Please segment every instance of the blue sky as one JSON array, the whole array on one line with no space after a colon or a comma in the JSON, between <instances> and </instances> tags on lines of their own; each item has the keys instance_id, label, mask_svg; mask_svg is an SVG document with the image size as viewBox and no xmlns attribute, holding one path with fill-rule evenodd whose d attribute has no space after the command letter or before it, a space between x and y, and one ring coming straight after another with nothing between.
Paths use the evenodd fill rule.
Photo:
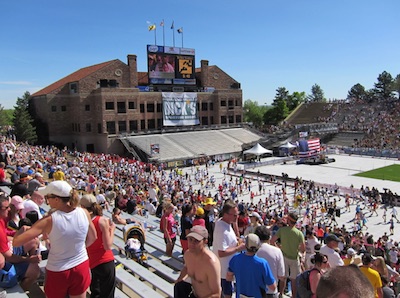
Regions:
<instances>
[{"instance_id":1,"label":"blue sky","mask_svg":"<svg viewBox=\"0 0 400 298\"><path fill-rule=\"evenodd\" d=\"M147 30L147 21L157 24L157 43L162 45L163 40L160 22L165 19L165 44L171 46L174 42L170 27L173 20L176 29L183 27L184 47L196 49L196 67L200 66L200 60L209 60L209 65L217 65L242 84L243 99L257 100L260 104L271 104L278 87L286 87L290 93L296 91L310 93L312 85L319 84L328 98L345 98L349 89L358 82L368 89L372 88L379 74L386 70L394 77L400 73L399 0L297 0L209 1L157 0L153 1L125 0L114 1L70 0L23 0L19 1L0 1L0 104L6 108L12 108L25 91L33 93L83 67L119 58L126 64L128 54L136 54L138 58L138 71L146 71L146 44L154 44L154 33ZM181 46L181 36L175 30L175 46Z\"/></svg>"}]
</instances>

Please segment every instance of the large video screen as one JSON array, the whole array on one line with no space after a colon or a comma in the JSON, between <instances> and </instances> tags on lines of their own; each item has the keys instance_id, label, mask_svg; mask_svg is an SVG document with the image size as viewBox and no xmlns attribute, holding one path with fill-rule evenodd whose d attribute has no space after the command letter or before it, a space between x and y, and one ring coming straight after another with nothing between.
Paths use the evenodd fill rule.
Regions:
<instances>
[{"instance_id":1,"label":"large video screen","mask_svg":"<svg viewBox=\"0 0 400 298\"><path fill-rule=\"evenodd\" d=\"M149 82L150 84L185 85L196 85L195 74L195 50L186 48L168 47L152 45L147 45L148 70Z\"/></svg>"}]
</instances>

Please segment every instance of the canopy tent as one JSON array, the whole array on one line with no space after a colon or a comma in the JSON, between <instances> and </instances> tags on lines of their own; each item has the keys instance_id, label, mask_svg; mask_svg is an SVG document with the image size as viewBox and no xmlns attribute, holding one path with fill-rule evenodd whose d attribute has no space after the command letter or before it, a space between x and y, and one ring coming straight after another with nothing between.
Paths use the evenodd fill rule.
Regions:
<instances>
[{"instance_id":1,"label":"canopy tent","mask_svg":"<svg viewBox=\"0 0 400 298\"><path fill-rule=\"evenodd\" d=\"M271 150L269 150L263 147L258 143L250 149L244 151L243 153L246 154L253 154L257 156L259 156L265 154L271 154L274 152Z\"/></svg>"},{"instance_id":2,"label":"canopy tent","mask_svg":"<svg viewBox=\"0 0 400 298\"><path fill-rule=\"evenodd\" d=\"M292 144L289 142L287 142L287 143L280 146L278 147L281 148L292 149L297 147L297 146Z\"/></svg>"}]
</instances>

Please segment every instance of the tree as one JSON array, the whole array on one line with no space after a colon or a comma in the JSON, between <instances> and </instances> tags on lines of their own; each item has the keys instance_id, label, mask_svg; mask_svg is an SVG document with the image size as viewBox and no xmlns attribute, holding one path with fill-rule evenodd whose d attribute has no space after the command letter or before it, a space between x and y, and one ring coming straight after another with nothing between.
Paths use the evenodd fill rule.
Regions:
<instances>
[{"instance_id":1,"label":"tree","mask_svg":"<svg viewBox=\"0 0 400 298\"><path fill-rule=\"evenodd\" d=\"M293 92L292 94L288 96L287 105L290 112L294 110L299 104L306 101L306 93L304 92Z\"/></svg>"},{"instance_id":2,"label":"tree","mask_svg":"<svg viewBox=\"0 0 400 298\"><path fill-rule=\"evenodd\" d=\"M366 101L367 99L367 93L364 86L358 83L352 87L348 92L347 99L352 100L359 100Z\"/></svg>"},{"instance_id":3,"label":"tree","mask_svg":"<svg viewBox=\"0 0 400 298\"><path fill-rule=\"evenodd\" d=\"M12 111L11 109L5 110L3 106L0 103L0 128L2 131L5 127L12 126Z\"/></svg>"},{"instance_id":4,"label":"tree","mask_svg":"<svg viewBox=\"0 0 400 298\"><path fill-rule=\"evenodd\" d=\"M32 117L29 113L29 101L30 93L26 91L22 98L18 98L17 101L16 106L14 106L14 112L13 117L14 115L13 123L15 131L15 135L17 140L23 142L27 142L30 144L35 144L37 140L36 130L34 126L32 125L33 121Z\"/></svg>"},{"instance_id":5,"label":"tree","mask_svg":"<svg viewBox=\"0 0 400 298\"><path fill-rule=\"evenodd\" d=\"M257 127L259 127L263 125L263 121L265 110L266 112L266 107L264 106L259 106L257 101L253 101L249 99L244 102L244 121L247 122L253 122L253 124Z\"/></svg>"},{"instance_id":6,"label":"tree","mask_svg":"<svg viewBox=\"0 0 400 298\"><path fill-rule=\"evenodd\" d=\"M397 92L399 100L400 98L400 74L398 74L395 79L394 82L394 88L395 92Z\"/></svg>"},{"instance_id":7,"label":"tree","mask_svg":"<svg viewBox=\"0 0 400 298\"><path fill-rule=\"evenodd\" d=\"M320 86L318 84L314 84L311 89L311 94L307 96L307 99L312 102L326 102L326 98L324 97L324 93Z\"/></svg>"},{"instance_id":8,"label":"tree","mask_svg":"<svg viewBox=\"0 0 400 298\"><path fill-rule=\"evenodd\" d=\"M273 108L269 110L265 113L264 119L266 124L276 124L281 121L285 119L288 115L289 113L289 109L287 106L287 104L289 96L289 91L287 91L285 87L279 87L276 91L276 95L274 100L272 104Z\"/></svg>"},{"instance_id":9,"label":"tree","mask_svg":"<svg viewBox=\"0 0 400 298\"><path fill-rule=\"evenodd\" d=\"M393 98L394 85L394 81L390 73L383 71L377 78L378 82L373 85L375 86L374 90L376 97L379 99L387 100L388 99Z\"/></svg>"}]
</instances>

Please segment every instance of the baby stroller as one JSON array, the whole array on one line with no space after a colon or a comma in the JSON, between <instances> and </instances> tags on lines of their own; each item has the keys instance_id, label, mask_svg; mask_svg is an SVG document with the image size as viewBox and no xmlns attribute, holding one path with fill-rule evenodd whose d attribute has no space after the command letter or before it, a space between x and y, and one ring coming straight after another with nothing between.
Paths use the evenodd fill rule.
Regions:
<instances>
[{"instance_id":1,"label":"baby stroller","mask_svg":"<svg viewBox=\"0 0 400 298\"><path fill-rule=\"evenodd\" d=\"M129 224L124 227L123 232L125 244L125 252L126 256L134 260L140 264L144 266L147 259L146 251L144 247L145 241L145 232L139 224Z\"/></svg>"}]
</instances>

